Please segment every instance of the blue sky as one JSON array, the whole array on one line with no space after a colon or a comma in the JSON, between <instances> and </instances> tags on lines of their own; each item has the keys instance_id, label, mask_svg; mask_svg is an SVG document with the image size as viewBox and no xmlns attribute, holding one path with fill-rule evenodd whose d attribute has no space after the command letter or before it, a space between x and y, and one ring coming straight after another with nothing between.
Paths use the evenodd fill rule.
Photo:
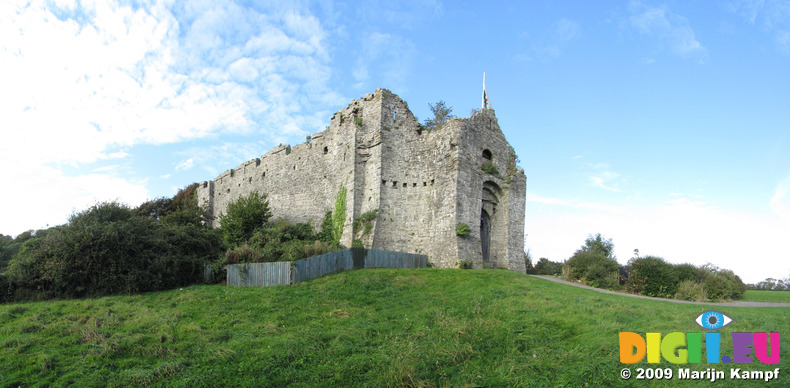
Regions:
<instances>
[{"instance_id":1,"label":"blue sky","mask_svg":"<svg viewBox=\"0 0 790 388\"><path fill-rule=\"evenodd\" d=\"M461 118L480 105L482 72L500 125L519 156L528 178L526 245L535 259L567 260L589 234L600 233L613 240L618 260L624 265L636 249L674 262L711 263L733 270L748 282L790 275L790 258L786 246L790 233L790 0L740 1L481 2L379 1L355 2L87 1L11 1L0 4L0 115L3 119L0 168L5 184L0 193L0 233L10 234L64 223L70 214L100 200L118 199L133 206L149 198L173 195L179 187L209 179L282 143L294 144L326 127L332 114L355 99L384 86L404 98L421 121L428 117L428 104L444 99Z\"/></svg>"}]
</instances>

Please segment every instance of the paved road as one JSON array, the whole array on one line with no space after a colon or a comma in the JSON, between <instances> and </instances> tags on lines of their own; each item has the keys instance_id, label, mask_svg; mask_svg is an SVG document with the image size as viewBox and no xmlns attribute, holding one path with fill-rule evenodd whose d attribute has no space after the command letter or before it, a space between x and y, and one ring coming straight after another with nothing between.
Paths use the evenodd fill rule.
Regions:
<instances>
[{"instance_id":1,"label":"paved road","mask_svg":"<svg viewBox=\"0 0 790 388\"><path fill-rule=\"evenodd\" d=\"M743 301L737 301L720 303L702 302L697 302L651 297L620 292L596 288L578 283L564 280L550 276L529 275L534 277L543 279L558 283L589 289L604 293L619 295L627 297L639 298L686 304L707 305L714 306L737 307L790 307L790 303L765 302Z\"/></svg>"}]
</instances>

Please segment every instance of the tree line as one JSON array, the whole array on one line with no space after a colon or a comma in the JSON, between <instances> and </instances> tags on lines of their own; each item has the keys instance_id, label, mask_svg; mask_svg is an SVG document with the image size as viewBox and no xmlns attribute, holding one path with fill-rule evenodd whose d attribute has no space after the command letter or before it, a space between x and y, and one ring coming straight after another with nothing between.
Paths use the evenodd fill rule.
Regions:
<instances>
[{"instance_id":1,"label":"tree line","mask_svg":"<svg viewBox=\"0 0 790 388\"><path fill-rule=\"evenodd\" d=\"M634 255L625 266L620 266L614 255L614 245L611 239L606 239L600 234L588 236L583 245L567 260L562 263L554 262L542 257L534 266L531 262L531 257L526 256L528 273L560 276L567 280L580 282L595 287L616 290L622 290L641 295L695 301L712 301L741 299L747 287L733 271L720 268L712 264L697 266L688 263L680 264L670 263L660 257L650 255L641 257L638 250L634 250Z\"/></svg>"}]
</instances>

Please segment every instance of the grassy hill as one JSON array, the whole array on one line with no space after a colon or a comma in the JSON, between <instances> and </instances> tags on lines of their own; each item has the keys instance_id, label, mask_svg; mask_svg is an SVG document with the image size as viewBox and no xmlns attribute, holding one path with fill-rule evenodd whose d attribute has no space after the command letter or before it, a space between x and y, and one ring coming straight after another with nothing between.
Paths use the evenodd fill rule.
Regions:
<instances>
[{"instance_id":1,"label":"grassy hill","mask_svg":"<svg viewBox=\"0 0 790 388\"><path fill-rule=\"evenodd\" d=\"M222 286L195 286L173 291L92 299L0 305L0 386L25 385L127 386L132 385L204 386L229 385L256 386L346 386L363 385L386 386L628 386L657 385L663 381L621 380L617 332L700 332L693 319L708 307L609 295L554 283L505 270L403 270L377 269L345 272L294 285L263 288L237 288ZM790 335L788 308L719 308L734 321L722 330L722 354L728 354L730 332L772 331ZM696 371L712 367L728 372L730 366L705 364L674 365L662 360L661 368L689 367ZM790 369L783 369L773 386L790 386ZM746 369L773 371L777 366L755 363ZM782 347L780 369L788 365L790 358L786 347ZM718 386L745 386L744 381L717 381ZM705 382L673 381L678 385L709 385Z\"/></svg>"}]
</instances>

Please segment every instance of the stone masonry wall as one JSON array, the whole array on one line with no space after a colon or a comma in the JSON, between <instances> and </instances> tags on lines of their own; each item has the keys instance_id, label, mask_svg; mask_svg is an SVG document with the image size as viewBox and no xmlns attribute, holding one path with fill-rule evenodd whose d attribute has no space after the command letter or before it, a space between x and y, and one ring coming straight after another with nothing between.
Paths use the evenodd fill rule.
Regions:
<instances>
[{"instance_id":1,"label":"stone masonry wall","mask_svg":"<svg viewBox=\"0 0 790 388\"><path fill-rule=\"evenodd\" d=\"M522 170L509 169L513 148L506 142L492 109L484 109L468 119L453 119L438 131L420 131L419 123L402 99L385 89L379 89L373 94L354 101L334 115L327 130L313 135L311 141L293 146L280 145L263 155L222 173L212 181L203 182L198 189L198 202L213 215L212 226L216 227L229 202L255 191L267 194L274 219L283 218L291 222L310 222L318 229L326 212L333 211L340 186L346 187L346 219L341 244L351 246L352 239L360 239L365 247L423 254L437 267L455 267L464 259L473 262L476 267L493 266L524 272L523 242L526 178ZM481 261L480 220L483 205L491 214L491 254L488 263ZM378 211L371 232L353 231L352 221L368 211ZM492 161L500 172L498 176L484 173L481 169L484 149L492 154ZM456 236L456 225L466 222L473 231L465 238Z\"/></svg>"}]
</instances>

